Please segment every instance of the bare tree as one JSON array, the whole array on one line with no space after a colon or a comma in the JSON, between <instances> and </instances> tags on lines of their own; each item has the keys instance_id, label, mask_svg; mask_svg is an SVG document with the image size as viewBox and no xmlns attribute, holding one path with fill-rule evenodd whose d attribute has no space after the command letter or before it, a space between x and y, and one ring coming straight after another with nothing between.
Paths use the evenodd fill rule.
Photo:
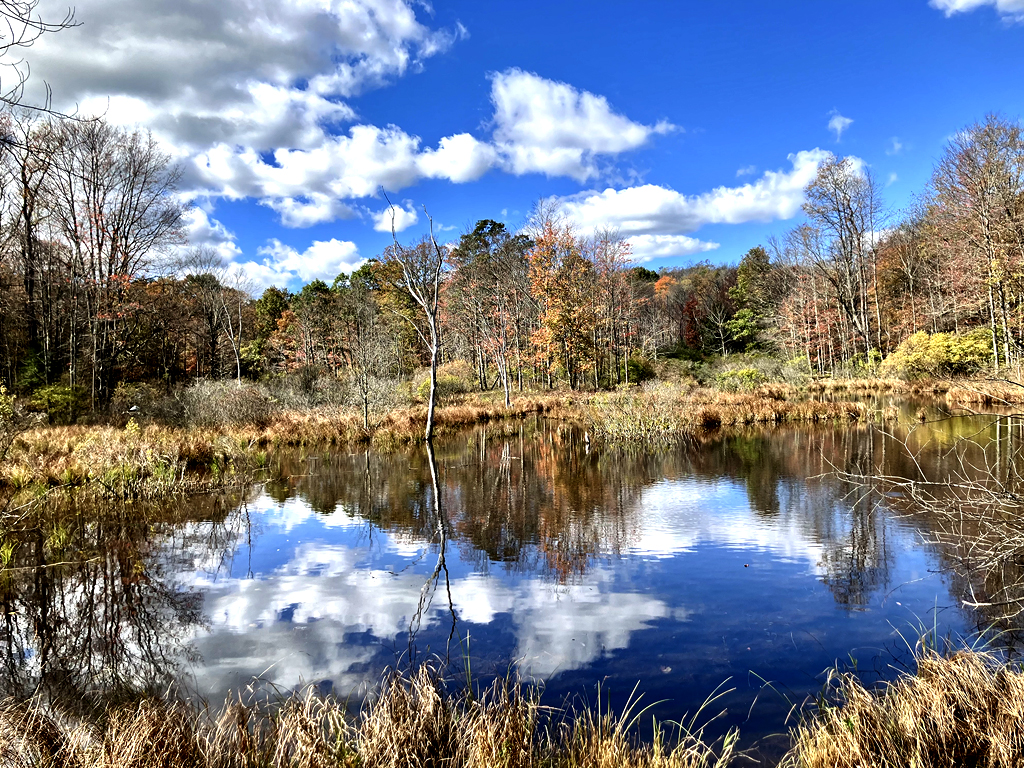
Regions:
<instances>
[{"instance_id":1,"label":"bare tree","mask_svg":"<svg viewBox=\"0 0 1024 768\"><path fill-rule=\"evenodd\" d=\"M42 106L22 105L25 86L30 74L30 67L24 59L8 59L10 53L29 47L43 35L78 26L74 18L74 10L69 8L62 19L51 21L45 20L35 12L40 0L0 0L0 67L5 67L11 75L4 80L0 77L0 104L7 107L20 106L50 113L48 85L46 100Z\"/></svg>"},{"instance_id":2,"label":"bare tree","mask_svg":"<svg viewBox=\"0 0 1024 768\"><path fill-rule=\"evenodd\" d=\"M405 289L422 311L425 328L414 322L415 330L426 346L430 356L429 379L430 384L425 439L429 442L433 435L437 387L437 370L441 345L441 334L438 315L440 289L446 254L435 238L432 219L424 207L424 211L429 223L429 235L410 248L398 243L395 227L396 209L384 193L390 208L393 242L385 254L385 262L398 263L402 275L397 287Z\"/></svg>"},{"instance_id":3,"label":"bare tree","mask_svg":"<svg viewBox=\"0 0 1024 768\"><path fill-rule=\"evenodd\" d=\"M341 286L337 280L333 289L337 292L347 340L348 359L354 393L362 409L364 429L369 427L371 405L388 400L388 390L393 389L393 381L387 381L399 368L400 352L396 348L396 340L386 325L373 290L378 287L375 280L368 275L366 270L359 270Z\"/></svg>"},{"instance_id":4,"label":"bare tree","mask_svg":"<svg viewBox=\"0 0 1024 768\"><path fill-rule=\"evenodd\" d=\"M172 246L183 242L183 206L174 195L180 173L151 135L116 128L103 121L62 123L58 128L60 140L52 171L47 178L46 188L54 220L70 254L70 278L78 297L72 309L76 316L84 309L91 348L91 386L93 403L104 402L111 395L124 291L130 281L158 267L158 257ZM79 378L75 366L79 342L73 335L69 357L72 385Z\"/></svg>"},{"instance_id":5,"label":"bare tree","mask_svg":"<svg viewBox=\"0 0 1024 768\"><path fill-rule=\"evenodd\" d=\"M880 335L880 316L876 300L874 313L871 307L872 294L877 297L877 257L876 240L884 225L884 213L879 186L868 169L859 167L852 159L831 157L823 163L806 191L807 199L803 208L817 234L807 240L808 247L805 252L814 268L830 285L845 319L861 341L865 355L869 360L872 347L880 347L880 337L872 338L872 319Z\"/></svg>"},{"instance_id":6,"label":"bare tree","mask_svg":"<svg viewBox=\"0 0 1024 768\"><path fill-rule=\"evenodd\" d=\"M1008 277L1024 260L1024 136L1020 126L996 115L988 115L982 122L969 126L951 139L933 174L932 183L935 205L932 210L938 236L952 247L963 246L974 258L986 274L989 319L996 373L999 369L1001 334L1003 361L1009 366L1016 345L1011 337L1008 307Z\"/></svg>"}]
</instances>

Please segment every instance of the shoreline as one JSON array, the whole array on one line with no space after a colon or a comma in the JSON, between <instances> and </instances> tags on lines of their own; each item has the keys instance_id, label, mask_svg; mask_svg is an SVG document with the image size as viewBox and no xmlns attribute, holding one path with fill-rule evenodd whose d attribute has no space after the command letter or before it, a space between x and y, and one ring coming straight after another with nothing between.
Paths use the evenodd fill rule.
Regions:
<instances>
[{"instance_id":1,"label":"shoreline","mask_svg":"<svg viewBox=\"0 0 1024 768\"><path fill-rule=\"evenodd\" d=\"M107 498L145 498L212 491L250 480L267 465L268 451L281 447L363 445L386 451L422 443L427 406L414 405L385 412L365 428L359 410L347 407L277 408L255 422L176 424L142 416L144 425L132 418L124 428L110 424L60 426L32 425L16 433L0 468L0 489L17 495L40 494L56 488L86 490ZM482 424L513 424L534 416L577 425L596 441L611 445L665 445L723 428L811 423L865 423L874 417L863 400L815 399L823 395L850 395L853 399L871 394L942 399L947 406L969 412L978 407L1000 407L1024 402L1024 387L1004 380L929 381L911 382L881 379L818 381L804 387L768 383L746 391L734 392L663 382L609 392L527 392L514 399L511 408L505 408L497 392L471 394L437 406L434 434L442 438Z\"/></svg>"},{"instance_id":2,"label":"shoreline","mask_svg":"<svg viewBox=\"0 0 1024 768\"><path fill-rule=\"evenodd\" d=\"M717 701L728 692L721 687L709 695L699 710L680 723L653 722L651 739L641 738L637 726L646 709L635 692L620 713L601 703L600 687L596 707L567 703L555 708L541 704L541 688L511 674L483 689L451 688L435 668L425 664L403 674L388 672L355 713L341 699L306 688L269 703L230 695L218 710L205 703L140 696L126 698L88 717L38 699L0 702L0 759L22 766L101 765L111 768L158 764L202 768L231 765L275 765L317 768L421 765L475 768L509 768L601 766L605 768L724 768L748 763L749 755L739 749L740 729L731 728L714 738L707 730L718 718ZM869 689L851 672L833 671L816 702L801 704L788 731L789 748L776 765L787 768L867 768L877 766L977 764L1011 767L1024 758L1024 718L1018 704L1024 692L1024 670L992 652L968 647L942 652L926 647L922 638L915 653L915 670L900 672L893 680Z\"/></svg>"},{"instance_id":3,"label":"shoreline","mask_svg":"<svg viewBox=\"0 0 1024 768\"><path fill-rule=\"evenodd\" d=\"M32 426L17 434L0 469L0 488L16 494L40 494L55 488L90 491L107 498L150 498L215 490L249 480L267 466L268 452L276 448L309 446L366 445L385 451L422 443L427 407L416 405L387 412L366 430L356 409L342 408L281 409L260 424L172 425L152 419L144 425L131 418L125 428L111 425ZM750 393L727 393L698 388L663 385L647 389L635 388L609 393L529 393L515 399L509 409L497 400L477 395L437 407L434 435L443 438L483 424L516 424L529 417L541 417L575 425L607 444L673 442L723 427L808 422L850 423L865 419L868 410L860 403L797 399L779 388L766 388Z\"/></svg>"}]
</instances>

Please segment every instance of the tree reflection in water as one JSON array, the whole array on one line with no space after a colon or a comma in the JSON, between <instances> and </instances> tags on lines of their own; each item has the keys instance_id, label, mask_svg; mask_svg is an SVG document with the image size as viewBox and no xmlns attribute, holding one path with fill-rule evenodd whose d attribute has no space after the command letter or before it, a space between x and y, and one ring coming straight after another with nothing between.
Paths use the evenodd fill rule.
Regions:
<instances>
[{"instance_id":1,"label":"tree reflection in water","mask_svg":"<svg viewBox=\"0 0 1024 768\"><path fill-rule=\"evenodd\" d=\"M129 504L57 502L32 510L4 526L3 545L11 549L11 559L0 575L0 606L3 610L2 638L5 649L0 686L4 695L22 697L34 695L87 709L117 697L134 696L144 692L164 692L178 680L181 663L189 657L188 644L202 618L202 595L177 587L176 575L199 566L198 557L216 567L215 558L228 556L237 544L238 526L245 523L239 493L192 498L183 512L180 498L166 504Z\"/></svg>"},{"instance_id":2,"label":"tree reflection in water","mask_svg":"<svg viewBox=\"0 0 1024 768\"><path fill-rule=\"evenodd\" d=\"M431 481L429 492L429 508L437 534L437 558L435 567L421 589L417 608L410 622L409 631L409 658L411 663L415 658L416 648L415 641L422 624L424 613L429 609L433 595L437 588L442 573L444 577L447 604L451 619L451 630L448 637L449 653L451 641L457 630L457 615L452 597L450 576L446 562L446 557L449 533L448 522L442 507L437 464L432 440L427 440L425 446Z\"/></svg>"},{"instance_id":3,"label":"tree reflection in water","mask_svg":"<svg viewBox=\"0 0 1024 768\"><path fill-rule=\"evenodd\" d=\"M482 573L496 567L515 573L540 574L560 582L570 582L599 560L631 552L646 521L643 511L645 493L653 484L689 478L713 483L728 480L742 480L753 512L769 521L782 515L792 520L803 537L821 547L821 574L840 604L856 607L886 585L891 557L881 520L885 514L877 494L858 494L822 476L836 468L850 470L870 465L886 452L885 440L871 428L793 428L710 434L675 448L655 450L590 450L580 431L540 424L514 430L487 428L437 447L438 498L444 517L432 511L432 458L424 464L417 453L335 455L319 458L316 473L305 473L301 456L281 457L280 474L293 480L274 489L280 501L295 494L324 515L341 508L411 543L438 540L440 519L445 520L445 534ZM713 516L714 510L696 510L701 515Z\"/></svg>"},{"instance_id":4,"label":"tree reflection in water","mask_svg":"<svg viewBox=\"0 0 1024 768\"><path fill-rule=\"evenodd\" d=\"M868 427L806 427L710 433L673 448L653 451L591 447L577 430L540 421L485 427L439 444L392 453L340 450L321 454L281 453L264 493L282 504L296 500L314 516L345 515L362 521L371 538L379 532L437 559L425 576L417 604L406 614L410 659L427 615L441 609L450 619L449 642L457 633L459 599L449 569L453 554L475 573L520 576L566 588L627 558L658 557L690 551L700 543L768 552L805 561L844 609L861 609L888 588L894 556L889 515L877 494L851 489L828 476L837 469L852 473L883 465L892 475L910 471L916 464L890 437ZM205 581L187 578L198 571L227 574L232 556L258 545L260 531L248 525L245 502L250 496L204 496L161 505L99 506L55 505L6 530L3 545L13 546L13 556L0 581L3 621L3 693L22 695L37 693L90 705L100 696L164 689L181 679L181 666L197 656L192 640L203 631ZM745 490L747 509L725 513L700 496L724 485ZM677 513L667 521L659 504L666 499ZM943 457L918 455L941 472Z\"/></svg>"}]
</instances>

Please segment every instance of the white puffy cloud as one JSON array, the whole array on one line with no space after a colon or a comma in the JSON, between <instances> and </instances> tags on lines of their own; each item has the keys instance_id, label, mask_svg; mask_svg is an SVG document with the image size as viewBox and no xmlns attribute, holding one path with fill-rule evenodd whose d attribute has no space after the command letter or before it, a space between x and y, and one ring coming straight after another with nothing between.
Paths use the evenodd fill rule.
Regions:
<instances>
[{"instance_id":1,"label":"white puffy cloud","mask_svg":"<svg viewBox=\"0 0 1024 768\"><path fill-rule=\"evenodd\" d=\"M828 123L828 128L835 133L836 141L841 141L841 137L845 130L855 121L840 114L837 110L833 110L830 114L830 119Z\"/></svg>"},{"instance_id":2,"label":"white puffy cloud","mask_svg":"<svg viewBox=\"0 0 1024 768\"><path fill-rule=\"evenodd\" d=\"M559 200L560 211L587 233L610 226L626 237L652 236L638 242L640 249L647 248L648 259L660 255L657 249L678 249L674 256L689 248L693 252L712 249L714 245L689 238L682 240L664 238L693 232L708 224L738 224L756 221L765 222L791 218L797 214L804 199L804 189L813 179L820 164L831 155L818 148L789 155L792 170L767 171L756 181L733 187L721 186L703 194L688 196L667 187L649 184L617 190L610 188L600 192L586 192Z\"/></svg>"},{"instance_id":3,"label":"white puffy cloud","mask_svg":"<svg viewBox=\"0 0 1024 768\"><path fill-rule=\"evenodd\" d=\"M197 5L176 0L124 4L113 0L83 0L75 5L82 26L40 39L32 51L33 87L51 84L56 106L86 114L102 114L113 123L150 128L184 168L183 188L191 195L256 199L277 212L285 226L306 227L356 215L346 201L375 195L380 186L397 190L426 177L470 182L492 166L496 150L465 133L443 138L436 147L420 151L420 139L392 126L355 125L343 133L341 125L358 121L349 99L417 68L467 34L460 24L454 30L431 29L417 19L414 0L231 0Z\"/></svg>"},{"instance_id":4,"label":"white puffy cloud","mask_svg":"<svg viewBox=\"0 0 1024 768\"><path fill-rule=\"evenodd\" d=\"M411 203L407 201L405 207L395 206L393 210L394 218L392 223L392 208L386 208L378 212L371 213L375 231L382 232L391 232L393 222L395 232L401 232L418 222L418 213Z\"/></svg>"},{"instance_id":5,"label":"white puffy cloud","mask_svg":"<svg viewBox=\"0 0 1024 768\"><path fill-rule=\"evenodd\" d=\"M656 258L689 256L698 253L711 251L721 247L718 243L704 241L685 235L665 235L643 234L626 238L630 246L632 259L638 262L646 262Z\"/></svg>"},{"instance_id":6,"label":"white puffy cloud","mask_svg":"<svg viewBox=\"0 0 1024 768\"><path fill-rule=\"evenodd\" d=\"M374 196L381 186L394 190L409 186L421 177L416 162L420 140L391 125L384 129L369 125L359 125L351 128L348 135L332 136L314 149L279 148L268 156L250 147L240 149L224 144L216 145L198 155L191 170L196 182L212 194L217 192L233 199L252 197L273 200L323 197L339 200Z\"/></svg>"},{"instance_id":7,"label":"white puffy cloud","mask_svg":"<svg viewBox=\"0 0 1024 768\"><path fill-rule=\"evenodd\" d=\"M436 150L428 148L417 159L419 169L423 176L430 178L443 178L458 183L473 181L479 178L496 163L497 151L492 145L480 142L469 134L463 133L441 139Z\"/></svg>"},{"instance_id":8,"label":"white puffy cloud","mask_svg":"<svg viewBox=\"0 0 1024 768\"><path fill-rule=\"evenodd\" d=\"M106 103L144 106L140 115L118 106L111 115L147 124L175 144L202 147L221 142L267 149L281 146L312 147L324 140L323 124L354 119L354 110L342 101L420 66L425 59L447 49L465 30L432 30L417 19L413 2L400 0L223 0L213 3L186 3L179 0L148 0L144 3L124 3L117 0L79 0L74 7L82 26L40 39L32 51L34 84L51 83L57 106L101 107Z\"/></svg>"},{"instance_id":9,"label":"white puffy cloud","mask_svg":"<svg viewBox=\"0 0 1024 768\"><path fill-rule=\"evenodd\" d=\"M225 262L229 262L243 253L237 244L235 234L231 232L220 222L210 217L209 213L203 207L195 206L188 209L185 214L185 225L188 241L192 246L206 246L214 250Z\"/></svg>"},{"instance_id":10,"label":"white puffy cloud","mask_svg":"<svg viewBox=\"0 0 1024 768\"><path fill-rule=\"evenodd\" d=\"M186 176L191 184L209 195L221 194L230 198L256 197L279 213L286 226L307 226L353 215L345 200L376 197L381 187L396 192L427 178L446 179L455 183L474 181L496 165L514 173L540 172L583 179L596 175L598 157L611 156L644 144L652 134L672 129L666 124L643 126L613 112L604 98L515 69L492 77L492 96L495 106L494 143L484 142L466 133L443 137L435 147L423 147L421 139L395 126L354 125L346 134L327 136L315 148L287 147L268 152L221 143L196 154Z\"/></svg>"},{"instance_id":11,"label":"white puffy cloud","mask_svg":"<svg viewBox=\"0 0 1024 768\"><path fill-rule=\"evenodd\" d=\"M565 83L557 82L514 68L492 75L491 99L494 105L495 143L501 153L505 168L516 174L540 172L550 176L568 176L583 181L598 174L596 160L599 155L615 155L644 145L652 134L670 132L676 128L665 121L652 126L637 123L613 111L606 98L586 91L580 91Z\"/></svg>"},{"instance_id":12,"label":"white puffy cloud","mask_svg":"<svg viewBox=\"0 0 1024 768\"><path fill-rule=\"evenodd\" d=\"M52 87L55 107L105 115L112 123L149 128L185 169L181 187L190 197L254 199L276 212L286 227L305 227L354 216L365 208L353 202L377 197L380 187L396 192L428 178L470 183L496 167L515 174L534 173L592 180L606 162L676 128L667 122L645 125L616 112L605 97L514 68L491 75L490 97L494 110L487 136L460 132L427 141L397 125L374 125L361 121L352 99L414 70L467 34L463 26L440 30L425 22L430 7L415 0L236 0L198 4L175 0L126 4L112 0L82 0L75 5L81 26L41 38L32 50L32 88Z\"/></svg>"},{"instance_id":13,"label":"white puffy cloud","mask_svg":"<svg viewBox=\"0 0 1024 768\"><path fill-rule=\"evenodd\" d=\"M333 239L326 241L315 241L304 251L300 251L273 238L264 246L258 249L259 256L263 257L261 261L236 262L236 267L258 290L272 285L285 286L297 279L305 283L318 279L330 283L341 272L352 272L367 261L359 257L357 246L352 242Z\"/></svg>"},{"instance_id":14,"label":"white puffy cloud","mask_svg":"<svg viewBox=\"0 0 1024 768\"><path fill-rule=\"evenodd\" d=\"M673 130L670 124L643 125L615 112L604 97L513 68L491 76L492 135L478 137L464 131L427 142L400 127L362 123L350 100L369 89L381 86L417 68L467 34L464 28L435 29L417 19L416 0L233 0L198 5L175 0L123 4L114 0L83 0L75 5L82 26L41 38L32 51L33 88L49 82L57 107L105 115L112 123L149 128L184 167L183 189L193 196L253 198L275 211L286 227L306 227L356 215L352 201L377 197L380 187L396 192L427 178L469 183L496 167L518 174L537 172L586 180L598 174L598 162L644 145L652 135Z\"/></svg>"},{"instance_id":15,"label":"white puffy cloud","mask_svg":"<svg viewBox=\"0 0 1024 768\"><path fill-rule=\"evenodd\" d=\"M301 228L334 221L338 219L349 219L357 216L351 207L327 194L313 192L298 198L294 197L272 198L266 199L262 202L279 214L282 223L287 227Z\"/></svg>"},{"instance_id":16,"label":"white puffy cloud","mask_svg":"<svg viewBox=\"0 0 1024 768\"><path fill-rule=\"evenodd\" d=\"M1024 21L1024 0L930 0L930 5L934 8L943 11L947 17L959 13L972 11L980 7L991 6L1005 19L1016 21Z\"/></svg>"}]
</instances>

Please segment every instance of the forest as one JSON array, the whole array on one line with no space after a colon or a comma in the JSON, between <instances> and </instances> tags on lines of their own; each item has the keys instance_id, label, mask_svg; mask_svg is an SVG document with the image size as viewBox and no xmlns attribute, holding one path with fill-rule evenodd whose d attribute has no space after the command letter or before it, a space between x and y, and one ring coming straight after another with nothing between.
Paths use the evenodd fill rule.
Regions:
<instances>
[{"instance_id":1,"label":"forest","mask_svg":"<svg viewBox=\"0 0 1024 768\"><path fill-rule=\"evenodd\" d=\"M704 262L655 270L632 262L629 242L612 230L581 234L550 202L541 201L521 229L484 219L452 242L439 244L432 234L393 245L350 274L310 282L295 292L272 286L257 296L248 280L207 247L189 245L185 233L186 205L176 191L181 171L150 135L113 126L103 119L58 119L10 109L3 116L0 288L0 384L54 420L71 420L121 407L138 390L169 393L203 380L271 380L289 377L362 409L365 419L394 400L397 382L408 382L433 359L439 367L438 391L503 390L506 401L523 389L604 389L652 378L659 359L691 372L731 366L735 381L757 384L776 376L949 376L1017 370L1024 350L1024 141L1018 121L991 114L952 137L911 208L893 212L870 168L856 158L829 157L806 189L802 221L783 235L753 246L732 265Z\"/></svg>"}]
</instances>

